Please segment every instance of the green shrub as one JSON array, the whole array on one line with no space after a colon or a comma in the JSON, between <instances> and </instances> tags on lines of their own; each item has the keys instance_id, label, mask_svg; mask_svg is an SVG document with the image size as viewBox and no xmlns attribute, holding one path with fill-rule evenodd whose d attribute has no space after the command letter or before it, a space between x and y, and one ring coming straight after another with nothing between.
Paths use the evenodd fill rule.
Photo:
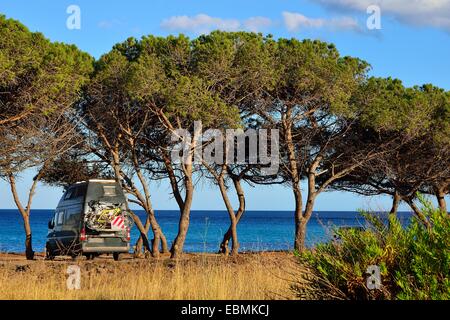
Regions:
<instances>
[{"instance_id":1,"label":"green shrub","mask_svg":"<svg viewBox=\"0 0 450 320\"><path fill-rule=\"evenodd\" d=\"M293 288L301 298L326 299L334 298L345 299L449 299L450 295L450 220L447 213L433 208L429 202L420 196L423 212L430 221L431 227L427 229L415 216L407 226L402 226L397 217L391 216L386 223L376 214L362 213L367 223L365 230L353 229L339 229L335 230L338 240L328 243L319 245L315 248L299 255L301 262L310 270L310 274L304 274L299 281ZM380 268L382 285L380 289L369 290L367 286L367 268L373 264Z\"/></svg>"}]
</instances>

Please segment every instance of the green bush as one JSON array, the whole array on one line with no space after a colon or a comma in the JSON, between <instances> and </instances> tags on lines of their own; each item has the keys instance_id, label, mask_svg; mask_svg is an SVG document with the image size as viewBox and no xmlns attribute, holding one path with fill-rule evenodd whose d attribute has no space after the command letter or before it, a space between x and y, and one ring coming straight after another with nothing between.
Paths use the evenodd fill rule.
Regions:
<instances>
[{"instance_id":1,"label":"green bush","mask_svg":"<svg viewBox=\"0 0 450 320\"><path fill-rule=\"evenodd\" d=\"M301 298L326 299L356 299L360 300L375 299L450 299L450 220L447 213L433 208L429 202L420 196L423 212L430 222L431 228L426 227L415 217L407 226L403 226L396 216L389 217L388 221L384 221L376 214L362 213L367 223L366 228L362 230L349 228L335 230L337 240L324 244L320 244L315 248L299 255L302 264L306 266L311 273L303 273L299 282L293 288ZM377 265L380 269L382 285L380 289L369 290L367 286L367 268L372 265Z\"/></svg>"}]
</instances>

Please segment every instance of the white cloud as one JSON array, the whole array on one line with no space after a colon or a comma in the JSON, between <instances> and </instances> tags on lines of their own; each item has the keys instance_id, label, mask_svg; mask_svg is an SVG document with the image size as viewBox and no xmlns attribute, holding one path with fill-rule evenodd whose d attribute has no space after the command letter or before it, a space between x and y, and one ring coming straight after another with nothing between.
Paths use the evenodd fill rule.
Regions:
<instances>
[{"instance_id":1,"label":"white cloud","mask_svg":"<svg viewBox=\"0 0 450 320\"><path fill-rule=\"evenodd\" d=\"M270 18L264 17L259 16L257 17L252 17L244 21L245 30L246 29L253 32L258 32L263 30L271 26L272 22Z\"/></svg>"},{"instance_id":2,"label":"white cloud","mask_svg":"<svg viewBox=\"0 0 450 320\"><path fill-rule=\"evenodd\" d=\"M207 33L213 30L217 29L227 31L234 31L238 30L241 24L239 20L233 19L225 19L214 17L209 16L205 14L200 14L191 17L187 16L174 16L169 18L162 21L161 27L167 30L174 31L182 31L200 33Z\"/></svg>"},{"instance_id":3,"label":"white cloud","mask_svg":"<svg viewBox=\"0 0 450 320\"><path fill-rule=\"evenodd\" d=\"M328 28L334 30L348 30L359 31L360 29L358 22L354 19L350 17L344 17L328 19L320 18L311 18L299 13L287 12L282 12L283 20L287 30L292 32L300 30L304 28Z\"/></svg>"},{"instance_id":4,"label":"white cloud","mask_svg":"<svg viewBox=\"0 0 450 320\"><path fill-rule=\"evenodd\" d=\"M358 11L365 13L368 6L373 5L378 5L381 9L381 15L386 14L391 16L403 23L419 26L428 26L443 29L450 33L450 0L310 0L332 9Z\"/></svg>"},{"instance_id":5,"label":"white cloud","mask_svg":"<svg viewBox=\"0 0 450 320\"><path fill-rule=\"evenodd\" d=\"M162 28L170 31L187 32L200 33L198 34L207 33L213 30L233 31L244 30L255 32L259 32L270 27L274 24L270 18L259 16L255 17L251 17L243 21L243 22L237 19L225 19L211 16L204 14L199 14L194 16L174 16L164 20L160 23Z\"/></svg>"}]
</instances>

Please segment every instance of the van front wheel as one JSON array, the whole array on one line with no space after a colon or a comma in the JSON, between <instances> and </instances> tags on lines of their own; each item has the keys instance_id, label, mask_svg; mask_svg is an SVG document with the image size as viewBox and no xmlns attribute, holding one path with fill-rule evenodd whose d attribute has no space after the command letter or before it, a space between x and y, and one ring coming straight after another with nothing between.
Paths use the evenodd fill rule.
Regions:
<instances>
[{"instance_id":1,"label":"van front wheel","mask_svg":"<svg viewBox=\"0 0 450 320\"><path fill-rule=\"evenodd\" d=\"M118 252L114 253L113 252L113 257L115 261L121 261L123 256L121 253L116 253Z\"/></svg>"},{"instance_id":2,"label":"van front wheel","mask_svg":"<svg viewBox=\"0 0 450 320\"><path fill-rule=\"evenodd\" d=\"M47 249L45 256L45 260L54 260L55 258L55 256L53 252Z\"/></svg>"}]
</instances>

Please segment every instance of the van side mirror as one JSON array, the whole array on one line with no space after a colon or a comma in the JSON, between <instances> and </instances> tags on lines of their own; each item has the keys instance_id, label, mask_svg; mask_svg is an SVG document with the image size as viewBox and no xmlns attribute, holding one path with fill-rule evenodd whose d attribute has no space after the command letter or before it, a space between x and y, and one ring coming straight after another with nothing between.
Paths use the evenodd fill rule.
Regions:
<instances>
[{"instance_id":1,"label":"van side mirror","mask_svg":"<svg viewBox=\"0 0 450 320\"><path fill-rule=\"evenodd\" d=\"M54 224L53 220L50 220L48 223L48 229L53 229L54 228Z\"/></svg>"}]
</instances>

